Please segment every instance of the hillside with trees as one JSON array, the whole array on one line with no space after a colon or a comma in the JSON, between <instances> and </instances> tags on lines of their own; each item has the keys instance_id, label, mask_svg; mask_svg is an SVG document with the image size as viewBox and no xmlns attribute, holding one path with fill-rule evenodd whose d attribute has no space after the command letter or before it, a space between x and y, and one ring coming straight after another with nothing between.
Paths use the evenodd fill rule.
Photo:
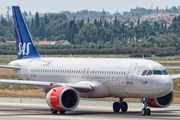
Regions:
<instances>
[{"instance_id":1,"label":"hillside with trees","mask_svg":"<svg viewBox=\"0 0 180 120\"><path fill-rule=\"evenodd\" d=\"M170 27L167 27L167 22L163 20L152 22L154 21L142 21L138 20L137 25L131 21L126 21L122 22L118 21L117 16L121 16L121 14L117 12L115 18L112 22L108 22L104 19L106 15L108 16L107 12L104 11L103 14L101 12L101 19L95 19L91 23L89 16L85 22L84 19L76 19L76 16L73 16L73 19L69 21L67 16L64 14L49 14L44 16L40 18L38 11L35 15L35 18L30 21L26 21L28 27L34 41L46 40L51 41L64 40L68 40L72 45L68 47L63 50L59 50L58 54L63 53L61 54L73 53L80 54L84 53L91 54L109 54L116 53L114 54L128 53L126 54L141 53L139 52L128 52L127 53L128 49L134 51L128 47L133 47L137 48L139 47L143 47L143 50L140 52L151 54L157 54L157 52L147 52L146 48L151 48L158 49L159 52L163 52L160 48L169 47L166 49L173 48L169 51L176 51L170 54L179 54L178 50L180 49L180 16L174 18ZM0 22L0 41L2 42L15 40L13 23L10 19L9 21L3 18L2 18ZM145 10L142 8L137 8L135 9L131 9L131 15L135 15L139 14L139 16L151 12L149 9ZM56 53L54 47L50 46L46 48L43 45L43 48L39 47L37 47L41 53L45 54L46 49L42 50L44 48L48 49L54 49L51 53ZM6 46L4 46L0 49L9 48ZM121 52L113 52L117 50L121 50ZM12 49L9 50L16 50L16 46ZM171 53L165 54L164 52L163 57ZM177 12L174 7L172 10ZM124 49L121 49L117 46L120 46ZM69 52L64 52L68 49L69 49ZM87 10L85 14L89 14ZM63 47L57 47L58 49ZM104 50L96 50L98 49L102 49ZM8 54L13 53L12 51ZM146 11L145 13L141 11ZM88 48L89 50L85 49Z\"/></svg>"},{"instance_id":2,"label":"hillside with trees","mask_svg":"<svg viewBox=\"0 0 180 120\"><path fill-rule=\"evenodd\" d=\"M158 6L154 9L153 8L149 9L143 8L144 7L139 7L137 6L136 8L132 9L129 11L125 11L122 13L121 13L118 11L114 12L116 13L111 14L107 11L104 10L104 9L101 11L93 11L83 10L75 12L65 11L61 11L61 13L65 14L68 18L69 20L73 20L75 15L76 17L76 19L83 19L87 20L89 16L90 20L102 18L104 15L107 18L111 19L116 17L125 18L129 18L136 17L141 18L142 16L151 14L155 13L159 14L160 13L173 13L175 14L180 13L180 9L175 6L173 6L170 8L167 7L163 9L159 9Z\"/></svg>"}]
</instances>

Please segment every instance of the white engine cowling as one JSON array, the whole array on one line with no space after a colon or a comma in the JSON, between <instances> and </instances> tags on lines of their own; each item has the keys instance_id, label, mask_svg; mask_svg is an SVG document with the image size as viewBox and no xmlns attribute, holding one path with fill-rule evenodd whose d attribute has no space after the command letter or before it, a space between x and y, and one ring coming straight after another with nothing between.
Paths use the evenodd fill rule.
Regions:
<instances>
[{"instance_id":1,"label":"white engine cowling","mask_svg":"<svg viewBox=\"0 0 180 120\"><path fill-rule=\"evenodd\" d=\"M155 107L164 108L170 106L172 104L174 97L173 91L170 92L170 93L162 97L156 98L150 98L149 102L147 102L148 106L151 107Z\"/></svg>"},{"instance_id":2,"label":"white engine cowling","mask_svg":"<svg viewBox=\"0 0 180 120\"><path fill-rule=\"evenodd\" d=\"M55 110L67 111L75 109L79 103L79 96L78 92L74 89L70 87L57 87L52 89L47 93L46 97L46 101L49 106L50 107Z\"/></svg>"}]
</instances>

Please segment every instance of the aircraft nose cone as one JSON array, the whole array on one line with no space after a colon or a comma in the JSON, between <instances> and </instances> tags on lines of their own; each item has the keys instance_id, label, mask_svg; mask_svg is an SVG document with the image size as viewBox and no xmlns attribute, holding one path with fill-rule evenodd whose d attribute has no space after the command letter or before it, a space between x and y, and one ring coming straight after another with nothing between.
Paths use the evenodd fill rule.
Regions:
<instances>
[{"instance_id":1,"label":"aircraft nose cone","mask_svg":"<svg viewBox=\"0 0 180 120\"><path fill-rule=\"evenodd\" d=\"M172 91L173 87L173 82L171 78L166 76L167 77L163 77L163 78L159 80L158 84L158 88L159 92L163 93L161 94L166 94Z\"/></svg>"}]
</instances>

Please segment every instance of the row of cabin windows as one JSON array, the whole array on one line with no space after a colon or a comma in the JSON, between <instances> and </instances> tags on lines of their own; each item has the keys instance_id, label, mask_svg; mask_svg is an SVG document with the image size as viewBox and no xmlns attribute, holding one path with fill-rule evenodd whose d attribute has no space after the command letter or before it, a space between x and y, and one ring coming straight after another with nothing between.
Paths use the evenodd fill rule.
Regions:
<instances>
[{"instance_id":1,"label":"row of cabin windows","mask_svg":"<svg viewBox=\"0 0 180 120\"><path fill-rule=\"evenodd\" d=\"M85 74L85 70L58 70L44 69L31 69L30 72L36 72L41 73L39 72L44 73L81 73ZM91 72L87 71L87 75L88 73L93 74L113 74L116 75L114 74L119 75L124 75L127 73L124 71L102 71L93 70L89 71Z\"/></svg>"}]
</instances>

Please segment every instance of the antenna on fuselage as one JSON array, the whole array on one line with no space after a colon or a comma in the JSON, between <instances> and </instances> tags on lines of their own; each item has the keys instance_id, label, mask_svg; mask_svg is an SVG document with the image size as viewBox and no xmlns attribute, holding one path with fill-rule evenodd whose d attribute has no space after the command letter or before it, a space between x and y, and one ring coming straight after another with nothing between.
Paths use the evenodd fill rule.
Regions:
<instances>
[{"instance_id":1,"label":"antenna on fuselage","mask_svg":"<svg viewBox=\"0 0 180 120\"><path fill-rule=\"evenodd\" d=\"M142 55L143 59L145 59L144 56L145 55Z\"/></svg>"}]
</instances>

